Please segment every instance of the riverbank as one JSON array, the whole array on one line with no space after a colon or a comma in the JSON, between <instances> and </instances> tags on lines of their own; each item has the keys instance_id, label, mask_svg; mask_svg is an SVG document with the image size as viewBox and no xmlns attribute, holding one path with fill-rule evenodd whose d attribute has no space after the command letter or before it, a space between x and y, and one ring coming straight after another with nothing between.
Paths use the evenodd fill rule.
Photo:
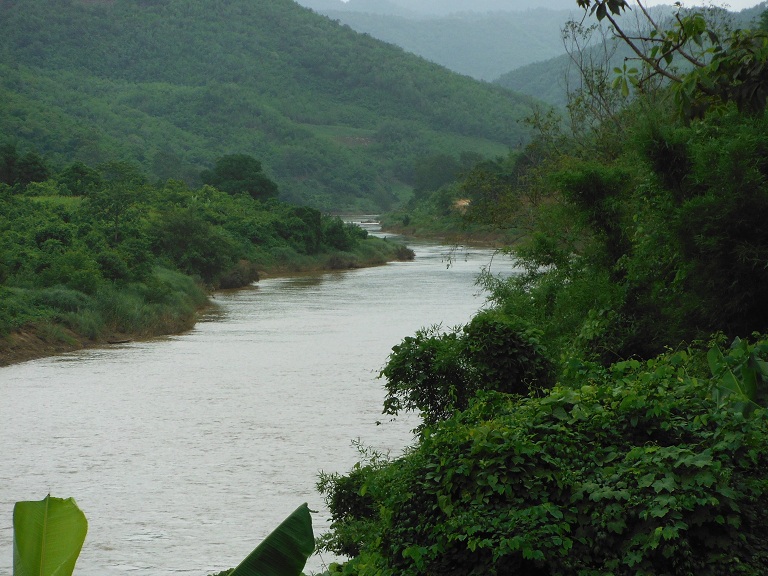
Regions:
<instances>
[{"instance_id":1,"label":"riverbank","mask_svg":"<svg viewBox=\"0 0 768 576\"><path fill-rule=\"evenodd\" d=\"M103 347L126 342L182 333L193 328L199 316L211 303L209 296L216 292L197 285L199 292L187 286L183 295L177 299L174 311L164 310L159 320L140 323L141 328L126 329L120 325L97 327L79 320L72 313L56 314L30 322L0 339L0 367L82 349ZM402 244L370 236L349 251L334 251L316 255L293 258L266 257L257 264L258 277L278 277L380 266L392 261L413 260L413 252Z\"/></svg>"},{"instance_id":2,"label":"riverbank","mask_svg":"<svg viewBox=\"0 0 768 576\"><path fill-rule=\"evenodd\" d=\"M438 219L433 217L408 217L400 213L395 213L382 216L381 227L383 231L409 238L425 239L443 243L447 245L469 245L495 248L512 246L520 240L521 236L517 231L509 228L500 228L487 225L472 225L463 220L460 215L453 215Z\"/></svg>"}]
</instances>

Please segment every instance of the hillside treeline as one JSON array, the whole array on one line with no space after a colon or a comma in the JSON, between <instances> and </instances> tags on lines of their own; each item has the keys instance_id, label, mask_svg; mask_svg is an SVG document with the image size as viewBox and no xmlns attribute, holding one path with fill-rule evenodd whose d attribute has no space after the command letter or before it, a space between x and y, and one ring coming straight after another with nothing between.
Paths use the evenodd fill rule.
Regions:
<instances>
[{"instance_id":1,"label":"hillside treeline","mask_svg":"<svg viewBox=\"0 0 768 576\"><path fill-rule=\"evenodd\" d=\"M761 29L721 30L699 13L684 13L667 28L658 27L646 40L660 48L646 52L636 67L618 68L611 82L590 84L570 102L565 119L544 113L531 118L539 134L521 153L477 165L470 172L423 195L402 217L463 211L469 226L488 225L517 232L520 240L508 250L521 271L508 279L487 272L480 278L489 295L489 308L455 329L425 328L394 347L381 373L386 386L385 413L394 416L409 410L422 416L414 444L399 458L363 448L360 462L346 475L322 474L319 484L331 512L331 531L320 540L323 548L349 557L327 572L352 575L444 575L517 574L542 576L759 575L768 572L768 549L762 531L768 520L768 418L768 316L764 303L768 297L768 198L767 33ZM627 9L623 0L578 1L604 20ZM687 72L669 66L681 49L691 58Z\"/></svg>"},{"instance_id":2,"label":"hillside treeline","mask_svg":"<svg viewBox=\"0 0 768 576\"><path fill-rule=\"evenodd\" d=\"M266 173L280 185L284 200L326 210L376 211L396 205L410 188L413 164L421 157L435 152L470 151L491 156L527 141L528 131L519 121L531 110L532 100L451 72L285 0L113 2L60 1L54 11L46 0L29 0L22 3L4 2L0 8L0 133L60 164L76 160L92 166L119 159L134 162L153 180L178 179L197 187L199 174L215 157L244 152L262 160Z\"/></svg>"},{"instance_id":3,"label":"hillside treeline","mask_svg":"<svg viewBox=\"0 0 768 576\"><path fill-rule=\"evenodd\" d=\"M276 201L277 186L262 173L260 162L247 155L222 156L202 178L210 183L194 189L177 180L154 186L133 164L113 162L93 167L77 162L53 171L36 151L20 152L13 144L0 148L0 357L4 363L14 359L15 334L31 331L47 343L77 345L81 341L99 342L120 337L133 337L180 331L193 325L197 309L206 303L208 289L242 287L258 279L259 271L274 273L316 269L341 269L412 257L405 247L368 236L365 230L311 208Z\"/></svg>"}]
</instances>

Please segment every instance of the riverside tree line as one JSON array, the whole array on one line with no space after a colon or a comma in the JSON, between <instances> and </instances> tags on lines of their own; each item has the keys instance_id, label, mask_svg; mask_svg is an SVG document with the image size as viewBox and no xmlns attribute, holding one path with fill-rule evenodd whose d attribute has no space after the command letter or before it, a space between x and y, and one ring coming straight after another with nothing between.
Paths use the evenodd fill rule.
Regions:
<instances>
[{"instance_id":1,"label":"riverside tree line","mask_svg":"<svg viewBox=\"0 0 768 576\"><path fill-rule=\"evenodd\" d=\"M768 519L766 388L768 265L768 125L766 114L768 35L758 22L751 30L718 27L718 13L680 10L659 21L642 5L632 6L644 24L641 30L623 29L615 17L629 8L623 0L578 0L595 22L611 23L613 34L637 48L635 57L613 71L583 68L584 81L561 116L543 110L530 119L539 134L522 152L478 164L462 177L421 196L396 217L413 220L444 214L456 219L455 200L470 200L462 221L511 231L519 240L510 250L523 272L510 278L482 275L491 306L463 327L423 329L394 347L381 373L386 385L385 414L416 411L423 417L413 446L398 458L363 449L360 462L347 474L322 474L319 482L332 514L331 531L321 538L321 547L350 558L329 568L329 573L364 575L444 575L517 574L543 576L765 574L768 570L768 547L762 534Z\"/></svg>"}]
</instances>

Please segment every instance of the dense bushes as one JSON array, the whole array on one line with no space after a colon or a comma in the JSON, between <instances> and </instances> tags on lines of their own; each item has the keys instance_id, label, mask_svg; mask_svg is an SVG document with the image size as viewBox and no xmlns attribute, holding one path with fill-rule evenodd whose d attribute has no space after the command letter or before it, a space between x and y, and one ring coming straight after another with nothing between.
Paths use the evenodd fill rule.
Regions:
<instances>
[{"instance_id":1,"label":"dense bushes","mask_svg":"<svg viewBox=\"0 0 768 576\"><path fill-rule=\"evenodd\" d=\"M43 321L57 323L87 338L103 338L114 332L145 334L182 330L192 324L196 307L205 302L204 288L245 286L258 278L258 269L297 269L323 266L340 253L347 267L398 258L398 244L376 239L367 240L366 231L311 208L254 200L248 188L225 193L208 185L196 190L173 180L160 187L148 185L144 176L132 165L112 162L93 169L81 164L72 164L40 184L0 184L0 283L4 287L0 306L0 335ZM252 169L259 164L236 157ZM250 183L255 177L251 170L245 179Z\"/></svg>"},{"instance_id":2,"label":"dense bushes","mask_svg":"<svg viewBox=\"0 0 768 576\"><path fill-rule=\"evenodd\" d=\"M510 278L482 275L493 309L478 316L468 327L445 334L424 329L395 348L382 374L388 378L385 412L418 409L426 421L415 445L399 458L387 461L362 459L352 475L321 483L333 516L332 533L322 540L328 550L357 552L346 564L333 566L330 572L366 575L455 575L516 574L549 576L648 575L761 575L768 572L768 549L761 534L768 520L766 385L768 381L768 315L768 259L765 221L768 202L768 117L762 108L740 111L734 103L721 101L696 120L681 116L669 89L638 86L637 100L612 110L604 124L591 107L617 101L608 84L583 90L570 102L570 125L545 115L531 119L541 133L528 148L504 161L480 164L452 189L466 192L469 219L525 232L510 250L521 271ZM522 395L526 387L510 386L518 373L535 382L530 374L554 374L557 385L539 394ZM528 340L501 329L496 318L515 319L517 329L531 327ZM761 60L748 63L763 70L768 38L756 35ZM419 206L438 216L439 195L434 193ZM624 2L599 2L601 12ZM732 340L731 349L721 352L716 344ZM685 81L685 89L707 85ZM350 490L363 500L347 498Z\"/></svg>"},{"instance_id":3,"label":"dense bushes","mask_svg":"<svg viewBox=\"0 0 768 576\"><path fill-rule=\"evenodd\" d=\"M601 368L581 364L578 386L557 386L544 396L530 397L483 393L466 410L432 428L409 454L383 465L379 462L359 466L345 482L325 487L335 522L335 536L350 535L343 527L362 524L359 554L343 568L347 574L533 574L552 575L763 574L768 568L768 548L760 534L767 520L768 484L762 471L768 462L764 448L768 432L764 408L755 408L739 385L750 379L749 367L768 352L768 340L754 344L738 343L723 355L710 353L711 369L704 351L697 349L666 354L646 362L628 361ZM325 545L342 553L351 543L329 538ZM751 374L764 387L768 373L764 366Z\"/></svg>"},{"instance_id":4,"label":"dense bushes","mask_svg":"<svg viewBox=\"0 0 768 576\"><path fill-rule=\"evenodd\" d=\"M514 394L537 393L552 386L553 367L539 341L539 333L522 322L498 312L488 311L475 316L468 325L442 333L438 327L421 330L394 347L381 376L385 378L387 394L384 404L384 412L393 415L410 410L419 412L423 420L422 429L442 421L467 408L474 395L481 390L492 390Z\"/></svg>"}]
</instances>

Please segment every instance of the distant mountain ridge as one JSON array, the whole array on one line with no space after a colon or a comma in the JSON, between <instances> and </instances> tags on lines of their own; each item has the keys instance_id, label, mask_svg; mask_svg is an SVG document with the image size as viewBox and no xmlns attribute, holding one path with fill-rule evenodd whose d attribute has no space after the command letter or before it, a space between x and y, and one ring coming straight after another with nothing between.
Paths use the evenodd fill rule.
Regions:
<instances>
[{"instance_id":1,"label":"distant mountain ridge","mask_svg":"<svg viewBox=\"0 0 768 576\"><path fill-rule=\"evenodd\" d=\"M339 0L296 0L299 4L321 11L329 10L410 16L415 15L444 16L459 13L516 12L525 11L532 9L530 0L421 0L417 3L407 0L350 0L346 2ZM570 10L574 8L576 1L568 0L551 0L536 7L551 10Z\"/></svg>"},{"instance_id":2,"label":"distant mountain ridge","mask_svg":"<svg viewBox=\"0 0 768 576\"><path fill-rule=\"evenodd\" d=\"M26 0L22 3L0 1L0 144L10 141L25 149L34 147L55 163L77 160L92 164L112 159L136 161L154 178L181 178L194 183L199 172L225 153L246 153L261 160L269 176L279 181L282 198L334 210L377 210L390 205L406 194L415 161L431 154L470 151L488 155L500 154L527 141L527 128L519 121L529 113L533 100L456 74L330 20L287 0L154 0L98 2L60 0L52 11L49 0Z\"/></svg>"},{"instance_id":3,"label":"distant mountain ridge","mask_svg":"<svg viewBox=\"0 0 768 576\"><path fill-rule=\"evenodd\" d=\"M351 27L355 30L397 45L408 51L460 73L490 82L510 70L530 63L555 57L563 52L560 29L572 12L538 9L519 12L469 13L435 16L374 13L365 12L324 10L320 12Z\"/></svg>"},{"instance_id":4,"label":"distant mountain ridge","mask_svg":"<svg viewBox=\"0 0 768 576\"><path fill-rule=\"evenodd\" d=\"M558 107L564 107L567 102L566 88L569 83L571 87L578 86L577 70L570 62L570 58L566 53L541 62L537 62L513 69L499 76L493 83L516 92L526 94ZM734 28L745 28L757 25L761 13L768 8L768 2L762 2L761 5L724 15L730 20L730 26ZM620 43L611 65L620 67L625 57L632 59L636 56L625 46ZM656 7L656 10L671 10L671 7Z\"/></svg>"},{"instance_id":5,"label":"distant mountain ridge","mask_svg":"<svg viewBox=\"0 0 768 576\"><path fill-rule=\"evenodd\" d=\"M527 9L525 0L443 0L431 2L407 3L401 0L296 0L302 5L378 39L398 45L404 49L462 74L486 81L492 81L513 69L538 61L547 60L563 53L560 30L565 22L579 11L574 0L566 0L549 3L544 7Z\"/></svg>"}]
</instances>

